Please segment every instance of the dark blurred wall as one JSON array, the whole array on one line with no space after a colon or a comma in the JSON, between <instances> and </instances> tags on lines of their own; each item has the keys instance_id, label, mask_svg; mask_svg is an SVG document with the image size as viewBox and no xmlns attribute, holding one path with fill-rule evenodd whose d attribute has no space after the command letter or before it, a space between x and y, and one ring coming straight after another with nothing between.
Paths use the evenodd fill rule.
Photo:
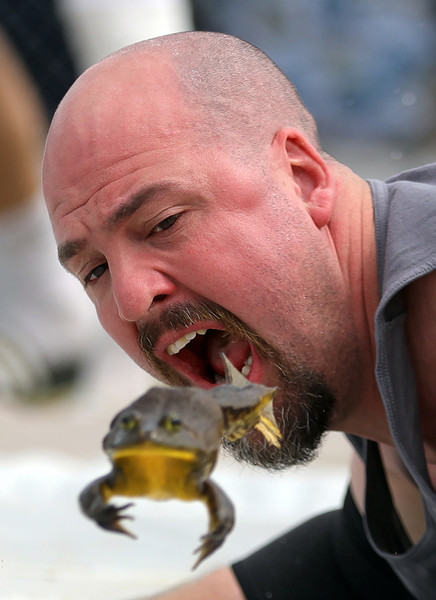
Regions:
<instances>
[{"instance_id":1,"label":"dark blurred wall","mask_svg":"<svg viewBox=\"0 0 436 600\"><path fill-rule=\"evenodd\" d=\"M345 138L352 136L369 139L413 144L425 142L435 134L435 21L434 0L192 0L194 22L197 29L230 33L251 42L269 54L296 85L303 99L317 120L322 138L334 137Z\"/></svg>"}]
</instances>

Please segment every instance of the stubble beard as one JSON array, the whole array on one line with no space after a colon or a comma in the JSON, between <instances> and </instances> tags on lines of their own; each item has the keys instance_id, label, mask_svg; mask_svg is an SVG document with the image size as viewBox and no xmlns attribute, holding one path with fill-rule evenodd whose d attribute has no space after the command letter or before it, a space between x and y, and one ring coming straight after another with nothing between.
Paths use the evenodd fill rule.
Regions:
<instances>
[{"instance_id":1,"label":"stubble beard","mask_svg":"<svg viewBox=\"0 0 436 600\"><path fill-rule=\"evenodd\" d=\"M160 316L159 322L142 325L139 330L138 343L147 361L166 383L173 386L191 386L190 381L154 355L154 347L162 332L190 326L201 320L212 320L220 322L230 336L247 340L255 346L260 356L273 366L279 380L274 384L279 388L274 401L275 416L283 437L280 448L268 444L264 438L256 433L250 433L236 442L223 441L223 446L235 459L273 471L308 463L316 457L324 435L328 430L335 411L336 400L329 388L322 374L316 372L291 353L284 354L262 338L237 317L222 307L213 303L205 302L196 304L188 303L171 307Z\"/></svg>"}]
</instances>

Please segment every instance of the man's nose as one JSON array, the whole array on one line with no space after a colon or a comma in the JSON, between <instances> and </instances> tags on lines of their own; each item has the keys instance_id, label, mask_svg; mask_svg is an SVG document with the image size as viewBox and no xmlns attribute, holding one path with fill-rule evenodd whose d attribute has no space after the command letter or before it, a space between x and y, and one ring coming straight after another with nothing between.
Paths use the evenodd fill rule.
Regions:
<instances>
[{"instance_id":1,"label":"man's nose","mask_svg":"<svg viewBox=\"0 0 436 600\"><path fill-rule=\"evenodd\" d=\"M151 310L162 304L173 295L175 294L176 286L174 282L165 274L156 270L138 271L134 273L124 269L122 276L112 279L113 295L120 319L131 322L136 322L145 318Z\"/></svg>"}]
</instances>

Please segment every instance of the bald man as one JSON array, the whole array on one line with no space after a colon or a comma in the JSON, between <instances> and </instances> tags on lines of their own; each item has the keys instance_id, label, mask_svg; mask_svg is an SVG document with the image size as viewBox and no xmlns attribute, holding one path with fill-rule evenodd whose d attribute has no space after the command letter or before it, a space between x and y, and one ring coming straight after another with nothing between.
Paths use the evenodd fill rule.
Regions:
<instances>
[{"instance_id":1,"label":"bald man","mask_svg":"<svg viewBox=\"0 0 436 600\"><path fill-rule=\"evenodd\" d=\"M238 39L220 34L189 32L146 41L113 54L81 76L61 103L49 132L43 169L44 189L62 264L81 281L107 331L142 368L169 384L213 387L225 371L219 354L224 351L239 370L243 368L251 381L279 387L274 406L284 437L281 449L266 447L256 434L231 447L237 458L270 468L284 468L311 460L327 429L347 432L355 449L351 487L342 509L312 520L246 560L168 594L167 599L354 598L433 598L436 587L436 431L435 427L436 351L436 166L429 165L385 181L365 181L321 150L314 121L291 83L261 51Z\"/></svg>"}]
</instances>

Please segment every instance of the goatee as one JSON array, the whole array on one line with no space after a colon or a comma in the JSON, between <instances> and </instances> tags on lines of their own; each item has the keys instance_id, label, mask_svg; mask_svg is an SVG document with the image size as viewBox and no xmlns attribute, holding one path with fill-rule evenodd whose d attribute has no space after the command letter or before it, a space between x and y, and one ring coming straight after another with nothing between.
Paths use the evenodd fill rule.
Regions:
<instances>
[{"instance_id":1,"label":"goatee","mask_svg":"<svg viewBox=\"0 0 436 600\"><path fill-rule=\"evenodd\" d=\"M329 389L322 374L316 372L291 353L284 354L263 339L240 319L222 307L213 303L203 302L171 306L161 315L158 322L146 324L140 327L138 341L148 363L159 373L162 380L173 386L190 386L190 381L165 362L155 356L154 352L155 344L163 332L185 328L203 320L218 321L225 329L226 333L232 337L246 340L255 346L260 356L275 368L278 375L278 382L273 382L279 389L275 401L275 416L283 437L280 449L270 445L257 433L249 434L237 442L224 441L223 446L237 459L272 470L280 470L291 466L305 464L315 458L323 437L328 430L335 409L336 399Z\"/></svg>"}]
</instances>

